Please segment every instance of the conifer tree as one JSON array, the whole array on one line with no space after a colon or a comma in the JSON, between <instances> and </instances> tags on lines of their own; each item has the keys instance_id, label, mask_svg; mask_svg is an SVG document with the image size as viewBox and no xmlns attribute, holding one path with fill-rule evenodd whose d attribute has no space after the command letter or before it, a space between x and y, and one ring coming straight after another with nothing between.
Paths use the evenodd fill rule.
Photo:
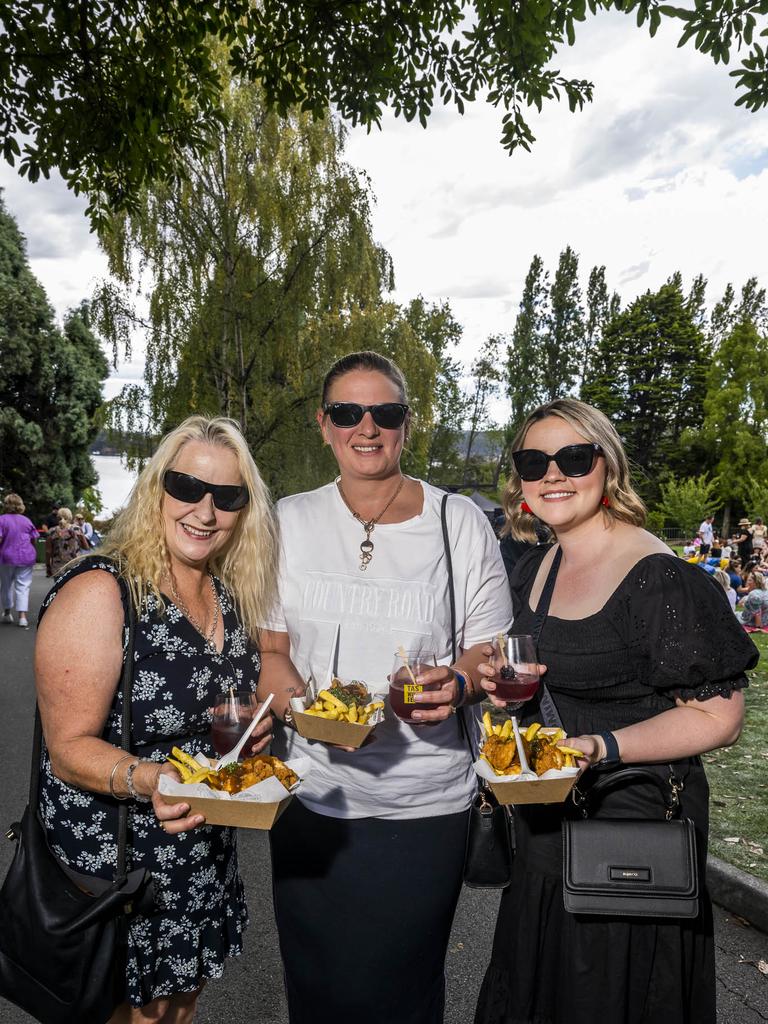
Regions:
<instances>
[{"instance_id":1,"label":"conifer tree","mask_svg":"<svg viewBox=\"0 0 768 1024\"><path fill-rule=\"evenodd\" d=\"M540 352L546 320L549 289L548 276L540 256L534 254L526 277L523 293L513 331L507 350L507 390L511 403L511 424L515 430L521 424L528 412L542 401L544 395Z\"/></svg>"},{"instance_id":2,"label":"conifer tree","mask_svg":"<svg viewBox=\"0 0 768 1024\"><path fill-rule=\"evenodd\" d=\"M54 500L73 505L97 478L89 457L89 447L97 432L95 414L101 403L101 385L107 374L107 361L91 329L87 305L67 314L63 333L57 326L45 292L29 268L24 238L0 198L0 417L0 491L18 491L33 517L49 511Z\"/></svg>"},{"instance_id":3,"label":"conifer tree","mask_svg":"<svg viewBox=\"0 0 768 1024\"><path fill-rule=\"evenodd\" d=\"M583 357L585 329L578 275L578 255L568 246L561 252L549 296L549 310L546 322L547 329L543 336L541 350L543 396L546 402L571 394L580 368L579 363Z\"/></svg>"}]
</instances>

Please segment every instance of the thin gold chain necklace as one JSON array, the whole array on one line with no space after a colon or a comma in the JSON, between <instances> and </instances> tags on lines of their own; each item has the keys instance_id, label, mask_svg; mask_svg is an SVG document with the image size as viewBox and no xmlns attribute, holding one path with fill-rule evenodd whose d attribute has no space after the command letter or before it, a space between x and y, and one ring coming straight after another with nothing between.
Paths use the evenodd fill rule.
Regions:
<instances>
[{"instance_id":1,"label":"thin gold chain necklace","mask_svg":"<svg viewBox=\"0 0 768 1024\"><path fill-rule=\"evenodd\" d=\"M382 510L374 517L367 521L357 512L351 506L344 493L340 479L337 482L339 493L346 507L357 521L362 525L366 535L360 546L360 570L365 571L373 556L374 545L370 538L375 526L393 503L403 488L406 477L401 475L398 486Z\"/></svg>"},{"instance_id":2,"label":"thin gold chain necklace","mask_svg":"<svg viewBox=\"0 0 768 1024\"><path fill-rule=\"evenodd\" d=\"M178 593L173 575L169 573L172 597L179 608L195 629L203 638L207 646L215 649L214 639L218 622L220 610L220 604L212 573L208 572L208 577L213 597L214 609L212 623L210 629L206 632L203 626L193 615Z\"/></svg>"}]
</instances>

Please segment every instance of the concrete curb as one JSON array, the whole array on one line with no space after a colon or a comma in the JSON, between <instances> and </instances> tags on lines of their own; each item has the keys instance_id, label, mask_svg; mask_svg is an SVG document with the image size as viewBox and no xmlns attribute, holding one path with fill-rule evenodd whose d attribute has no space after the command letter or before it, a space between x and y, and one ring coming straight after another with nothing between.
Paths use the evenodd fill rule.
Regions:
<instances>
[{"instance_id":1,"label":"concrete curb","mask_svg":"<svg viewBox=\"0 0 768 1024\"><path fill-rule=\"evenodd\" d=\"M743 918L762 931L768 934L768 883L709 854L707 864L706 882L712 901Z\"/></svg>"}]
</instances>

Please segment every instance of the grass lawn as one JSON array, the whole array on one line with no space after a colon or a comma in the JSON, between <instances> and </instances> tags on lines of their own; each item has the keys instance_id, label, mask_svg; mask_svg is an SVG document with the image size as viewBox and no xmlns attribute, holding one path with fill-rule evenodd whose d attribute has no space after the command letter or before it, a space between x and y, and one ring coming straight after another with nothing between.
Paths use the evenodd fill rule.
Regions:
<instances>
[{"instance_id":1,"label":"grass lawn","mask_svg":"<svg viewBox=\"0 0 768 1024\"><path fill-rule=\"evenodd\" d=\"M703 755L710 786L710 852L724 860L768 881L768 634L756 633L751 636L761 653L761 660L756 670L751 674L750 685L745 691L746 709L746 722L741 738L735 746Z\"/></svg>"}]
</instances>

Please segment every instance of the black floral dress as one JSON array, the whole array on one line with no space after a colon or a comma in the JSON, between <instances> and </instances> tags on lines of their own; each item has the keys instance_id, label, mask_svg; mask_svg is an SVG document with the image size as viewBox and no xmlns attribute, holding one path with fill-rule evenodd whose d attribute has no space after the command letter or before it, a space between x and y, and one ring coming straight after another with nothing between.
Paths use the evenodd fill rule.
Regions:
<instances>
[{"instance_id":1,"label":"black floral dress","mask_svg":"<svg viewBox=\"0 0 768 1024\"><path fill-rule=\"evenodd\" d=\"M475 1024L696 1024L715 1024L715 980L711 906L704 889L698 919L687 921L578 916L566 912L562 901L562 816L579 816L571 801L561 804L518 807L515 819L517 846L511 883L502 896L491 961L480 994ZM640 560L598 613L577 621L548 616L539 640L539 659L547 665L546 681L569 736L610 731L649 719L675 706L675 698L703 700L728 695L748 684L744 671L756 665L758 652L735 618L722 588L699 568L668 554L653 554ZM685 782L681 800L683 814L695 822L701 880L704 876L708 825L708 785L699 757L674 762L674 773ZM662 804L656 787L649 783L618 788L601 801L597 817L660 817ZM537 548L518 562L510 578L515 616L512 633L531 634L534 617L528 597L547 548ZM668 765L650 766L667 779ZM589 772L579 785L589 787Z\"/></svg>"},{"instance_id":2,"label":"black floral dress","mask_svg":"<svg viewBox=\"0 0 768 1024\"><path fill-rule=\"evenodd\" d=\"M155 889L154 912L131 919L125 1000L137 1007L156 998L196 989L204 980L222 976L225 958L240 955L247 913L237 861L234 829L207 826L177 835L167 835L160 828L151 805L130 801L128 825L129 868L147 867L152 873ZM162 616L154 599L146 601L136 628L132 698L132 752L161 763L175 745L192 754L199 750L209 753L210 708L215 695L230 688L256 690L260 667L259 654L241 627L231 597L216 580L225 630L222 654L212 653L201 636L169 598ZM112 878L115 864L118 804L114 799L70 786L53 776L48 755L43 751L40 809L52 848L68 865L101 878ZM41 608L41 617L64 585L76 575L98 569L118 575L112 562L94 555L71 568L58 579ZM121 741L121 694L116 692L101 738L119 747ZM127 592L121 582L124 607Z\"/></svg>"}]
</instances>

